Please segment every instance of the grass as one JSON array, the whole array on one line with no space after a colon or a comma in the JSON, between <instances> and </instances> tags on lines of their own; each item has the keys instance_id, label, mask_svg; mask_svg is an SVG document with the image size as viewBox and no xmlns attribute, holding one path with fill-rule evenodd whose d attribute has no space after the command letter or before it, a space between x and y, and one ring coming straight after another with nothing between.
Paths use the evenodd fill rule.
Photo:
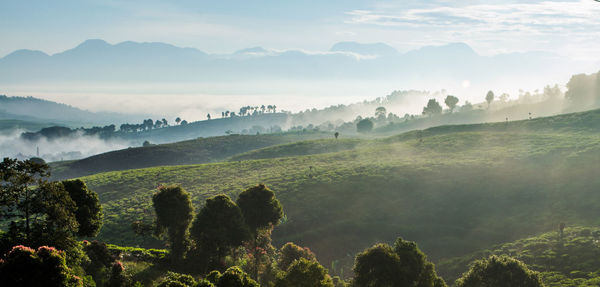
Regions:
<instances>
[{"instance_id":1,"label":"grass","mask_svg":"<svg viewBox=\"0 0 600 287\"><path fill-rule=\"evenodd\" d=\"M600 228L594 227L584 227L578 226L566 228L561 238L557 225L556 230L527 238L494 246L488 249L460 257L444 260L437 265L437 270L449 283L454 281L462 273L467 271L469 262L493 255L507 255L518 259L527 264L530 269L540 272L546 286L598 286L600 282L600 232Z\"/></svg>"},{"instance_id":2,"label":"grass","mask_svg":"<svg viewBox=\"0 0 600 287\"><path fill-rule=\"evenodd\" d=\"M53 177L59 179L77 177L102 172L168 165L179 165L204 163L220 161L237 154L269 146L305 140L332 137L331 133L317 132L291 133L282 133L255 135L235 135L201 138L168 144L155 145L144 147L131 148L109 152L74 161L67 161L51 163Z\"/></svg>"},{"instance_id":3,"label":"grass","mask_svg":"<svg viewBox=\"0 0 600 287\"><path fill-rule=\"evenodd\" d=\"M559 223L594 225L600 223L596 208L600 203L600 181L596 170L600 157L599 110L585 113L510 123L452 126L446 126L379 139L345 140L318 140L265 148L234 157L235 161L192 165L166 166L101 173L82 178L99 194L105 210L105 225L98 237L113 244L159 246L153 239L135 237L129 227L134 220L152 221L151 197L158 184L180 184L192 194L194 205L199 209L206 198L222 192L234 198L244 189L261 181L273 189L285 207L286 219L273 233L274 243L278 245L291 241L310 247L326 267L335 262L338 267L330 272L349 274L355 253L377 242L390 242L399 236L415 241L435 261L462 255L500 243L551 230Z\"/></svg>"}]
</instances>

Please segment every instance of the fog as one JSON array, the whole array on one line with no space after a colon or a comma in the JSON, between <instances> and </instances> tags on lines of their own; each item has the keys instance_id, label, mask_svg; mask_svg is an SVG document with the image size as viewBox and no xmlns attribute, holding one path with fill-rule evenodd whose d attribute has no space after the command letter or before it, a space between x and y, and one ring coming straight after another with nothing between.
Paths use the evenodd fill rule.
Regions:
<instances>
[{"instance_id":1,"label":"fog","mask_svg":"<svg viewBox=\"0 0 600 287\"><path fill-rule=\"evenodd\" d=\"M96 136L85 136L79 133L74 136L58 138L53 140L49 140L44 137L34 141L22 139L21 136L22 130L12 130L12 131L0 133L0 157L9 157L23 159L39 156L48 162L52 161L69 160L78 159L108 151L127 148L129 145L126 141L117 139L103 140Z\"/></svg>"}]
</instances>

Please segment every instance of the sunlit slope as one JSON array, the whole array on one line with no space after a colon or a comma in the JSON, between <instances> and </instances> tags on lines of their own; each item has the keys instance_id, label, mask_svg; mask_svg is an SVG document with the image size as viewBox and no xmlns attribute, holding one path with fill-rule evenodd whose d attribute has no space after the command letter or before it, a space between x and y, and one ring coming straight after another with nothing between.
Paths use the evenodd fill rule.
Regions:
<instances>
[{"instance_id":1,"label":"sunlit slope","mask_svg":"<svg viewBox=\"0 0 600 287\"><path fill-rule=\"evenodd\" d=\"M333 137L332 133L316 132L307 132L302 134L294 133L286 133L255 135L234 135L202 138L174 143L124 149L105 153L74 161L51 163L53 177L58 178L69 178L102 172L168 165L198 164L219 161L234 155L252 150L269 146L317 138Z\"/></svg>"},{"instance_id":2,"label":"sunlit slope","mask_svg":"<svg viewBox=\"0 0 600 287\"><path fill-rule=\"evenodd\" d=\"M134 244L142 241L135 238L128 226L133 220L151 218L151 196L158 184L180 184L193 194L194 204L199 207L205 198L220 193L226 193L235 198L240 191L261 181L276 191L285 208L287 219L273 234L276 244L291 241L311 247L325 264L339 258L348 268L354 253L378 241L390 241L399 236L416 241L434 259L455 256L553 228L561 221L586 224L600 223L600 215L596 208L600 205L600 179L597 175L597 167L600 160L600 135L597 131L598 111L565 116L510 123L440 127L376 140L363 140L351 150L300 156L292 156L196 165L162 167L97 174L83 178L99 194L104 206L106 223L100 234L102 239L118 244ZM579 116L595 122L580 121Z\"/></svg>"},{"instance_id":3,"label":"sunlit slope","mask_svg":"<svg viewBox=\"0 0 600 287\"><path fill-rule=\"evenodd\" d=\"M445 278L448 283L452 282L468 269L468 264L475 260L487 257L491 255L507 255L518 259L527 264L530 269L540 272L546 286L600 286L600 228L594 227L582 227L578 226L564 229L562 237L557 225L556 230L512 242L500 244L484 250L460 257L444 260L436 265L437 272Z\"/></svg>"}]
</instances>

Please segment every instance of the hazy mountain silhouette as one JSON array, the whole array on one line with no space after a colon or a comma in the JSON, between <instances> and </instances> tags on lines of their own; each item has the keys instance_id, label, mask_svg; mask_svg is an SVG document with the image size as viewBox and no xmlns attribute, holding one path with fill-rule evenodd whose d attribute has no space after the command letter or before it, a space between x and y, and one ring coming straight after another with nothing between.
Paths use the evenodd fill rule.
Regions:
<instances>
[{"instance_id":1,"label":"hazy mountain silhouette","mask_svg":"<svg viewBox=\"0 0 600 287\"><path fill-rule=\"evenodd\" d=\"M430 46L403 53L383 43L365 44L350 42L337 43L327 52L309 52L298 50L275 51L259 47L244 49L231 54L208 54L193 48L182 48L163 43L152 43L124 42L112 45L102 40L88 40L74 48L51 56L39 51L18 50L0 59L0 83L59 82L77 81L82 82L177 82L181 81L206 82L239 80L314 79L376 79L419 78L427 75L432 82L439 79L461 80L465 78L484 81L501 76L518 79L525 75L541 76L564 66L567 61L551 54L537 52L506 54L490 57L479 55L465 43L456 43L439 46Z\"/></svg>"}]
</instances>

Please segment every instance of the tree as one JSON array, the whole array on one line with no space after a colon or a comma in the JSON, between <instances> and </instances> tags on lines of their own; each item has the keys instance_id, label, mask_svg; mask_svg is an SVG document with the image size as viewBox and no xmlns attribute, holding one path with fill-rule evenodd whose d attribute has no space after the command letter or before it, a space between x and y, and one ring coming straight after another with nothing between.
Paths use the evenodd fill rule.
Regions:
<instances>
[{"instance_id":1,"label":"tree","mask_svg":"<svg viewBox=\"0 0 600 287\"><path fill-rule=\"evenodd\" d=\"M156 286L159 287L196 287L197 283L195 279L191 276L186 274L182 274L169 271L168 270L167 274L163 280ZM208 283L212 285L210 282Z\"/></svg>"},{"instance_id":2,"label":"tree","mask_svg":"<svg viewBox=\"0 0 600 287\"><path fill-rule=\"evenodd\" d=\"M124 274L125 269L121 261L116 261L111 265L110 276L106 286L111 287L125 287L129 285L129 278Z\"/></svg>"},{"instance_id":3,"label":"tree","mask_svg":"<svg viewBox=\"0 0 600 287\"><path fill-rule=\"evenodd\" d=\"M229 268L222 274L220 272L216 271L211 272L206 278L218 287L259 287L260 285L238 267L234 266Z\"/></svg>"},{"instance_id":4,"label":"tree","mask_svg":"<svg viewBox=\"0 0 600 287\"><path fill-rule=\"evenodd\" d=\"M475 261L469 270L465 273L456 281L455 286L460 287L509 287L534 287L543 286L540 278L537 272L529 270L525 264L515 259L505 256L491 256L489 258Z\"/></svg>"},{"instance_id":5,"label":"tree","mask_svg":"<svg viewBox=\"0 0 600 287\"><path fill-rule=\"evenodd\" d=\"M450 110L451 114L453 112L456 106L459 101L460 100L456 97L451 95L448 95L445 99L445 101L444 101L446 105Z\"/></svg>"},{"instance_id":6,"label":"tree","mask_svg":"<svg viewBox=\"0 0 600 287\"><path fill-rule=\"evenodd\" d=\"M467 100L463 106L462 106L460 110L461 112L465 112L472 111L473 109L473 108L472 104L468 101Z\"/></svg>"},{"instance_id":7,"label":"tree","mask_svg":"<svg viewBox=\"0 0 600 287\"><path fill-rule=\"evenodd\" d=\"M241 210L247 226L252 235L252 246L254 262L253 278L258 279L258 273L259 263L261 259L261 254L257 244L259 235L262 230L269 229L278 224L283 215L283 210L282 206L275 196L274 192L268 188L263 183L243 191L238 197L237 204Z\"/></svg>"},{"instance_id":8,"label":"tree","mask_svg":"<svg viewBox=\"0 0 600 287\"><path fill-rule=\"evenodd\" d=\"M63 250L70 250L77 245L73 237L77 233L79 225L75 215L77 206L65 189L63 184L59 182L49 182L47 178L49 174L47 165L29 160L21 161L14 159L5 158L0 164L0 214L5 221L10 223L6 240L16 243L24 243L36 247L44 245L51 245Z\"/></svg>"},{"instance_id":9,"label":"tree","mask_svg":"<svg viewBox=\"0 0 600 287\"><path fill-rule=\"evenodd\" d=\"M168 242L171 249L172 258L176 260L182 259L187 247L187 231L193 216L193 207L190 199L190 195L181 186L171 186L167 187L160 187L157 193L152 196L153 204L156 214L156 234L160 235L166 232L168 237Z\"/></svg>"},{"instance_id":10,"label":"tree","mask_svg":"<svg viewBox=\"0 0 600 287\"><path fill-rule=\"evenodd\" d=\"M181 121L181 118L179 117L178 116L175 120L178 125Z\"/></svg>"},{"instance_id":11,"label":"tree","mask_svg":"<svg viewBox=\"0 0 600 287\"><path fill-rule=\"evenodd\" d=\"M109 275L109 269L116 259L111 255L106 244L98 241L91 241L93 242L83 241L83 249L89 260L84 263L82 267L84 268L85 272L93 277L93 279L97 286L103 286L108 279Z\"/></svg>"},{"instance_id":12,"label":"tree","mask_svg":"<svg viewBox=\"0 0 600 287\"><path fill-rule=\"evenodd\" d=\"M494 95L493 91L490 90L486 95L485 99L488 105L488 110L490 106L492 101L494 100Z\"/></svg>"},{"instance_id":13,"label":"tree","mask_svg":"<svg viewBox=\"0 0 600 287\"><path fill-rule=\"evenodd\" d=\"M312 260L308 260L304 258L300 258L299 260L294 261L284 274L277 281L275 285L277 287L334 287L332 279L327 273L327 270L316 261Z\"/></svg>"},{"instance_id":14,"label":"tree","mask_svg":"<svg viewBox=\"0 0 600 287\"><path fill-rule=\"evenodd\" d=\"M168 121L164 118L162 118L161 123L162 121L162 126L164 127L168 127L169 125L168 126Z\"/></svg>"},{"instance_id":15,"label":"tree","mask_svg":"<svg viewBox=\"0 0 600 287\"><path fill-rule=\"evenodd\" d=\"M374 124L373 123L370 119L361 119L356 125L357 131L361 133L363 133L370 132L373 128Z\"/></svg>"},{"instance_id":16,"label":"tree","mask_svg":"<svg viewBox=\"0 0 600 287\"><path fill-rule=\"evenodd\" d=\"M438 277L431 262L427 261L426 257L418 248L414 242L405 241L398 237L393 247L386 244L378 244L358 254L356 257L354 269L355 274L354 285L358 287L365 286L414 286L419 287L432 286L436 287L441 286L446 286L442 279Z\"/></svg>"},{"instance_id":17,"label":"tree","mask_svg":"<svg viewBox=\"0 0 600 287\"><path fill-rule=\"evenodd\" d=\"M339 132L335 131L337 132L334 133L335 139L338 139L339 135Z\"/></svg>"},{"instance_id":18,"label":"tree","mask_svg":"<svg viewBox=\"0 0 600 287\"><path fill-rule=\"evenodd\" d=\"M302 258L312 261L316 261L316 256L311 250L306 247L301 247L293 243L289 242L280 248L279 256L277 262L278 267L282 270L287 270L290 265L294 262Z\"/></svg>"},{"instance_id":19,"label":"tree","mask_svg":"<svg viewBox=\"0 0 600 287\"><path fill-rule=\"evenodd\" d=\"M594 104L596 104L599 99L600 101L600 71L596 74L581 74L573 75L567 84L567 90L565 94L565 98L569 100L573 104L580 106L588 106Z\"/></svg>"},{"instance_id":20,"label":"tree","mask_svg":"<svg viewBox=\"0 0 600 287\"><path fill-rule=\"evenodd\" d=\"M188 123L188 121L186 120L182 120L181 123L181 125L187 125Z\"/></svg>"},{"instance_id":21,"label":"tree","mask_svg":"<svg viewBox=\"0 0 600 287\"><path fill-rule=\"evenodd\" d=\"M385 119L386 115L387 112L385 107L379 106L381 107L377 107L375 111L375 117L379 120Z\"/></svg>"},{"instance_id":22,"label":"tree","mask_svg":"<svg viewBox=\"0 0 600 287\"><path fill-rule=\"evenodd\" d=\"M48 287L83 286L83 283L66 264L65 254L52 247L42 246L36 250L20 245L14 247L6 256L5 260L0 260L0 281L4 286L23 287Z\"/></svg>"},{"instance_id":23,"label":"tree","mask_svg":"<svg viewBox=\"0 0 600 287\"><path fill-rule=\"evenodd\" d=\"M207 119L210 120L211 120L211 116L209 112L207 115Z\"/></svg>"},{"instance_id":24,"label":"tree","mask_svg":"<svg viewBox=\"0 0 600 287\"><path fill-rule=\"evenodd\" d=\"M77 207L75 213L75 217L79 226L77 235L81 237L91 237L96 236L102 226L103 214L101 204L100 206L98 195L94 192L90 190L82 180L78 179L74 180L68 180L62 181L62 184Z\"/></svg>"},{"instance_id":25,"label":"tree","mask_svg":"<svg viewBox=\"0 0 600 287\"><path fill-rule=\"evenodd\" d=\"M423 110L422 114L425 115L431 116L434 115L438 115L442 113L442 108L440 104L434 99L430 99L427 104L427 106L423 108Z\"/></svg>"},{"instance_id":26,"label":"tree","mask_svg":"<svg viewBox=\"0 0 600 287\"><path fill-rule=\"evenodd\" d=\"M250 238L250 235L240 208L226 195L218 195L207 200L204 206L197 215L190 230L191 236L199 248L216 257L218 263L221 263L221 259L234 247L240 246L246 240Z\"/></svg>"}]
</instances>

